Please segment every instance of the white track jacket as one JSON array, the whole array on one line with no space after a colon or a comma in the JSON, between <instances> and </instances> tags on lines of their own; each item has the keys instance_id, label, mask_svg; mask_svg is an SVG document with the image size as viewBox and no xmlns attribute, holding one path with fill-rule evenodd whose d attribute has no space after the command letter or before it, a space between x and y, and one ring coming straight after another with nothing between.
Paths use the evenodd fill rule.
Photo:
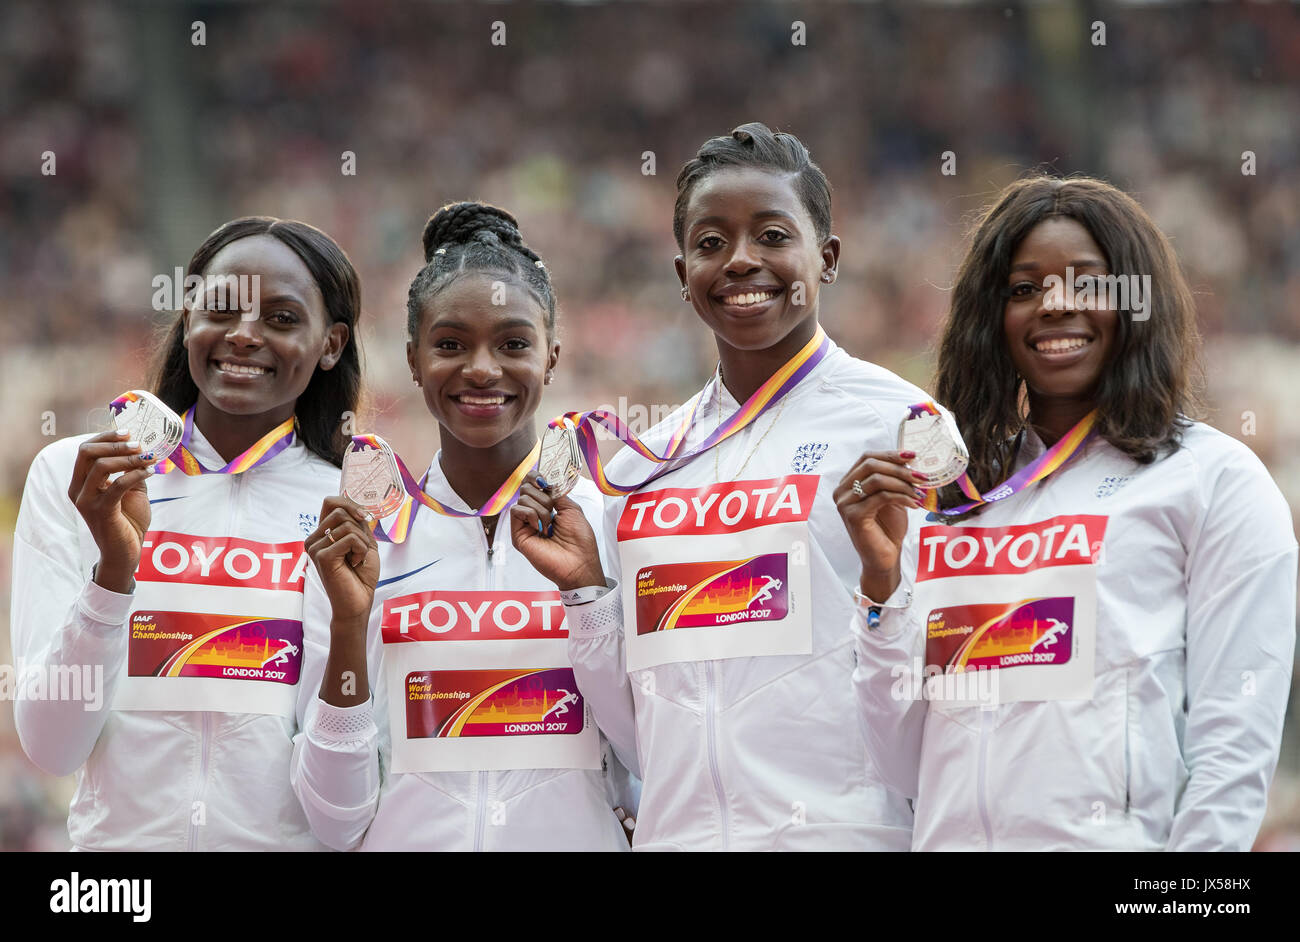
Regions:
<instances>
[{"instance_id":1,"label":"white track jacket","mask_svg":"<svg viewBox=\"0 0 1300 942\"><path fill-rule=\"evenodd\" d=\"M570 633L570 651L580 685L619 754L640 774L643 784L635 849L732 850L907 850L912 814L903 796L886 790L873 770L857 728L850 679L855 654L847 625L860 565L831 496L836 484L865 451L893 449L906 407L929 397L888 371L834 348L785 398L739 434L636 493L607 502L606 527L611 572L621 583L619 591L590 605L600 617ZM724 387L718 396L716 376L706 387L686 449L698 445L740 406ZM654 466L625 448L607 469L611 481L624 484L644 479ZM683 417L681 409L642 438L659 451ZM629 550L650 561L630 573L615 550L622 520ZM636 601L629 606L625 580L637 589Z\"/></svg>"},{"instance_id":2,"label":"white track jacket","mask_svg":"<svg viewBox=\"0 0 1300 942\"><path fill-rule=\"evenodd\" d=\"M326 844L339 850L584 850L627 851L629 845L613 807L636 813L629 781L581 701L559 702L575 692L570 678L547 685L545 702L529 693L518 697L515 677L548 667L550 678L569 669L563 627L582 620L595 604L564 607L557 592L512 545L508 512L498 523L491 548L479 519L446 517L420 507L404 544L379 543L381 572L367 632L370 702L348 708L333 707L318 696L330 643L331 605L312 566L305 600L306 668L298 705L302 731L295 740L291 780L315 833ZM435 456L425 491L449 507L471 510L448 484ZM570 495L598 525L602 498L591 482L583 479ZM565 752L586 736L580 761ZM548 735L520 735L536 727L561 731ZM501 722L489 722L501 710Z\"/></svg>"},{"instance_id":3,"label":"white track jacket","mask_svg":"<svg viewBox=\"0 0 1300 942\"><path fill-rule=\"evenodd\" d=\"M87 681L77 696L65 700L18 696L14 712L21 743L32 762L53 775L77 774L68 830L76 850L323 850L310 831L288 781L293 732L292 691L274 690L290 707L280 713L119 709L125 684L141 681L128 677L128 636L137 620L151 618L136 610L148 593L169 592L171 623L188 627L217 611L215 624L228 624L242 614L267 614L259 607L269 598L286 623L300 617L302 574L309 565L300 543L313 527L324 496L337 491L339 470L296 442L262 466L240 474L187 475L176 471L147 480L152 516L133 595L107 591L90 581L99 550L67 494L78 447L89 435L55 441L35 457L27 479L15 532L11 623L14 655L20 669L66 684L75 676ZM207 468L225 465L196 427L189 448ZM263 697L280 683L247 679L238 682L250 697ZM232 599L253 599L251 611L229 606ZM168 686L170 679L151 676L146 682ZM87 698L98 674L103 687Z\"/></svg>"},{"instance_id":4,"label":"white track jacket","mask_svg":"<svg viewBox=\"0 0 1300 942\"><path fill-rule=\"evenodd\" d=\"M887 785L915 799L914 850L1249 850L1257 833L1278 755L1295 642L1297 549L1289 509L1263 465L1245 445L1199 422L1188 428L1178 451L1144 467L1097 438L1048 478L949 527L913 511L897 602L910 586L916 597L906 609L885 609L879 627L868 631L859 615L851 619L861 662L853 680L870 754ZM956 658L983 683L961 689L956 673L928 687L916 679L920 665L949 665ZM1042 454L1042 442L1029 433L1018 460L1023 464Z\"/></svg>"}]
</instances>

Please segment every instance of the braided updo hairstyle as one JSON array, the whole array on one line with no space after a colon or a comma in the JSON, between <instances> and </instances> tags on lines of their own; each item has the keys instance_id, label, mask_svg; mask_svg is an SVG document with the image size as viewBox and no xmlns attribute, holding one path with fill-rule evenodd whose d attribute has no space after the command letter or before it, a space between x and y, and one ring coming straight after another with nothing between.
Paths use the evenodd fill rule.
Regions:
<instances>
[{"instance_id":1,"label":"braided updo hairstyle","mask_svg":"<svg viewBox=\"0 0 1300 942\"><path fill-rule=\"evenodd\" d=\"M473 202L460 202L445 205L426 222L422 237L426 264L413 280L408 293L408 332L411 340L418 340L420 315L426 303L463 274L494 271L512 277L537 300L545 312L545 323L548 335L553 335L556 321L556 298L549 274L538 255L523 243L516 219L504 209L488 204Z\"/></svg>"}]
</instances>

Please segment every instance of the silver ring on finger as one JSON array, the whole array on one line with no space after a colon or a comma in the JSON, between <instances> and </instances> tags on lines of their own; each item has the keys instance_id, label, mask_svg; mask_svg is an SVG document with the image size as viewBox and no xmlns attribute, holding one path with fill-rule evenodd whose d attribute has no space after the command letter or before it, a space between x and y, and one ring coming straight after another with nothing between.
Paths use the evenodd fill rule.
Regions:
<instances>
[{"instance_id":1,"label":"silver ring on finger","mask_svg":"<svg viewBox=\"0 0 1300 942\"><path fill-rule=\"evenodd\" d=\"M332 545L336 541L332 534L332 528L326 528L325 535L330 541Z\"/></svg>"},{"instance_id":2,"label":"silver ring on finger","mask_svg":"<svg viewBox=\"0 0 1300 942\"><path fill-rule=\"evenodd\" d=\"M865 493L862 487L861 481L855 479L852 483L852 492L859 497L866 497Z\"/></svg>"}]
</instances>

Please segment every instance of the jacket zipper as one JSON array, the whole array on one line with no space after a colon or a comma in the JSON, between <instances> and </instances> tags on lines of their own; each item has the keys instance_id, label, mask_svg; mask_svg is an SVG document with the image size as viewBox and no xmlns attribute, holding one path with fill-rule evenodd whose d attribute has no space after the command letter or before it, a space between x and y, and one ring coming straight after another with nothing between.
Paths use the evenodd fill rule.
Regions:
<instances>
[{"instance_id":1,"label":"jacket zipper","mask_svg":"<svg viewBox=\"0 0 1300 942\"><path fill-rule=\"evenodd\" d=\"M717 758L716 707L716 665L713 660L705 661L706 673L706 744L710 770L721 817L722 847L724 851L729 850L729 816Z\"/></svg>"},{"instance_id":2,"label":"jacket zipper","mask_svg":"<svg viewBox=\"0 0 1300 942\"><path fill-rule=\"evenodd\" d=\"M483 850L486 810L486 794L488 786L488 771L478 771L475 796L476 812L476 824L473 851L478 853Z\"/></svg>"},{"instance_id":3,"label":"jacket zipper","mask_svg":"<svg viewBox=\"0 0 1300 942\"><path fill-rule=\"evenodd\" d=\"M212 733L212 713L203 710L200 714L200 762L198 779L191 807L188 848L191 852L197 850L199 826L195 821L195 813L199 808L203 808L202 821L206 823L208 810L202 806L206 790ZM230 500L230 511L227 522L226 533L233 535L239 519L239 504L238 500L242 483L241 475L232 473L229 477L231 487Z\"/></svg>"},{"instance_id":4,"label":"jacket zipper","mask_svg":"<svg viewBox=\"0 0 1300 942\"><path fill-rule=\"evenodd\" d=\"M483 852L485 831L489 771L478 771L475 794L476 819L473 852ZM489 540L486 531L481 525L481 520L476 519L474 524L478 527L486 548L483 566L483 585L490 589L495 588L491 564L494 554L493 541ZM500 518L496 526L501 526Z\"/></svg>"},{"instance_id":5,"label":"jacket zipper","mask_svg":"<svg viewBox=\"0 0 1300 942\"><path fill-rule=\"evenodd\" d=\"M987 792L986 783L990 734L993 721L993 711L981 710L981 724L977 779L977 795L978 809L986 840L986 850L993 851L993 840L991 826L987 808Z\"/></svg>"}]
</instances>

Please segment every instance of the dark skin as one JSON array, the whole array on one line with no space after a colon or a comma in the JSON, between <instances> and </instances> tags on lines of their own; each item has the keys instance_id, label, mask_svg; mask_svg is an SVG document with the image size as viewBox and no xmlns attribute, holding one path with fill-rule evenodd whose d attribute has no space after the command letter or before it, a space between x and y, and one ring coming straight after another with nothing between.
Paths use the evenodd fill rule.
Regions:
<instances>
[{"instance_id":1,"label":"dark skin","mask_svg":"<svg viewBox=\"0 0 1300 942\"><path fill-rule=\"evenodd\" d=\"M350 336L347 324L331 323L319 288L304 262L288 246L268 234L233 241L214 256L204 274L210 277L259 275L259 318L251 318L251 309L237 310L237 298L216 287L205 291L185 316L185 343L191 372L199 391L194 420L215 450L228 462L293 415L297 401L317 367L328 370L335 366ZM241 365L265 370L259 375L237 375L222 368Z\"/></svg>"},{"instance_id":2,"label":"dark skin","mask_svg":"<svg viewBox=\"0 0 1300 942\"><path fill-rule=\"evenodd\" d=\"M536 445L535 413L558 360L560 346L547 330L544 308L528 291L500 273L472 273L457 279L424 304L415 338L407 343L407 363L440 430L441 467L454 491L470 506L482 506ZM332 606L331 647L319 696L326 702L341 707L356 706L370 699L365 639L379 573L377 546L365 511L347 498L330 497L323 504L319 528L305 541ZM526 557L543 559L552 542L541 537L534 521L528 534L517 532L541 512L540 489L527 483L512 515L512 539ZM553 508L564 521L581 509L563 498ZM603 578L598 569L596 575L584 570L567 574L573 578ZM572 581L561 572L553 580L563 589ZM505 290L498 294L493 282L500 282Z\"/></svg>"},{"instance_id":3,"label":"dark skin","mask_svg":"<svg viewBox=\"0 0 1300 942\"><path fill-rule=\"evenodd\" d=\"M291 249L272 237L262 235L237 240L216 253L205 274L259 276L259 318L242 319L240 310L229 309L219 291L201 298L183 316L191 374L199 390L194 423L226 461L233 459L290 416L316 369L334 368L350 336L346 324L331 324L319 290L304 263ZM112 592L129 593L151 517L145 482L152 472L137 443L125 441L125 433L107 432L90 438L80 446L68 494L92 533L100 554L93 581ZM233 377L220 371L221 364L260 365L265 373ZM126 472L111 485L107 477L116 472Z\"/></svg>"},{"instance_id":4,"label":"dark skin","mask_svg":"<svg viewBox=\"0 0 1300 942\"><path fill-rule=\"evenodd\" d=\"M742 403L816 335L820 286L834 281L841 247L837 237L818 240L811 217L794 188L795 175L751 168L725 168L712 173L697 184L688 203L684 223L684 253L673 260L677 275L698 315L714 332L726 388ZM540 572L571 578L584 572L591 581L578 581L577 586L605 585L603 577L593 578L600 568L595 537L581 512L556 515L545 570L535 560ZM544 494L533 495L541 505L529 521L546 522L551 507ZM802 284L800 299L795 285Z\"/></svg>"},{"instance_id":5,"label":"dark skin","mask_svg":"<svg viewBox=\"0 0 1300 942\"><path fill-rule=\"evenodd\" d=\"M1095 391L1115 345L1117 312L1100 305L1080 308L1066 292L1043 291L1045 278L1053 273L1065 283L1069 266L1076 278L1107 274L1106 258L1084 226L1067 217L1050 217L1033 228L1015 249L1007 285L1010 295L1004 306L1004 334L1010 357L1027 384L1031 425L1049 448L1095 407ZM912 478L922 478L905 466L912 453L884 452L865 454L835 489L836 502L862 564L860 591L880 603L893 593L901 580L899 557L907 526L905 493L912 488ZM852 492L852 482L859 479L865 497Z\"/></svg>"},{"instance_id":6,"label":"dark skin","mask_svg":"<svg viewBox=\"0 0 1300 942\"><path fill-rule=\"evenodd\" d=\"M736 400L742 403L814 336L817 329L819 287L835 280L840 250L839 238L818 239L811 218L794 187L795 175L752 168L725 168L708 175L695 186L685 212L683 253L674 259L676 273L698 315L714 333L725 383ZM731 303L736 297L755 292L773 295L752 305ZM802 283L802 305L795 286Z\"/></svg>"}]
</instances>

